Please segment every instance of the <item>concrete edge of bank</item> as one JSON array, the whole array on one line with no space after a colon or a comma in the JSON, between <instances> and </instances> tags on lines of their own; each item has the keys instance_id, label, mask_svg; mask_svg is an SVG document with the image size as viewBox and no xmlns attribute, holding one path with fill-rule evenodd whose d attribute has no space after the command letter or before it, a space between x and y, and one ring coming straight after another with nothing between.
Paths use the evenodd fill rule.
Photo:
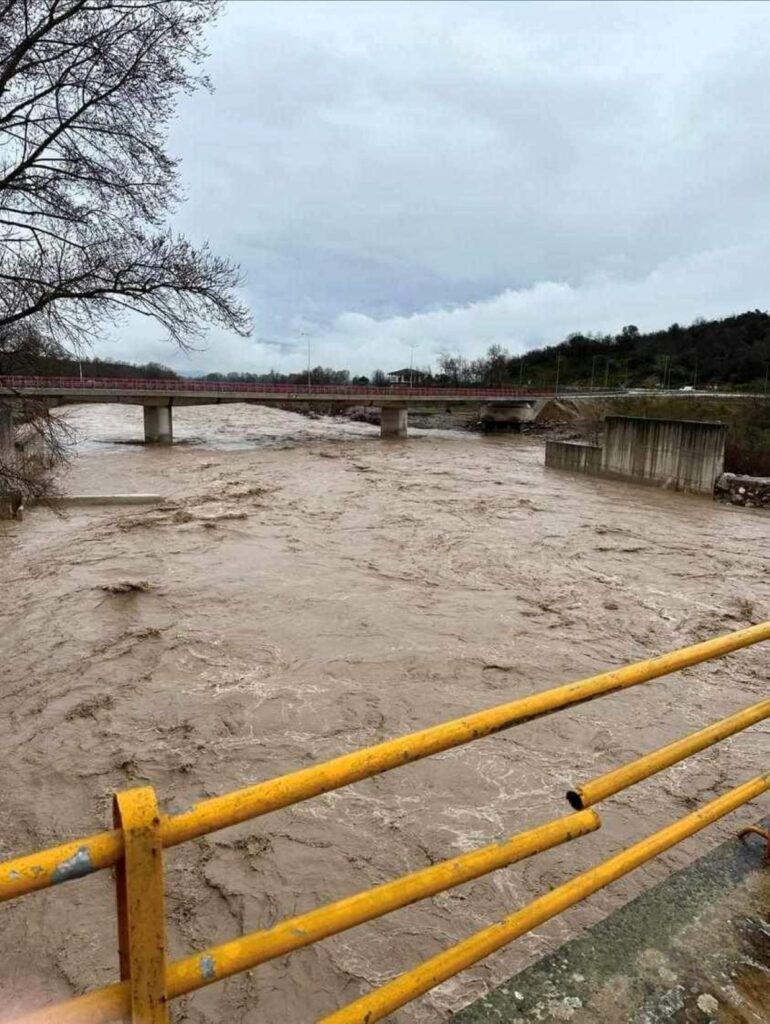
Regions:
<instances>
[{"instance_id":1,"label":"concrete edge of bank","mask_svg":"<svg viewBox=\"0 0 770 1024\"><path fill-rule=\"evenodd\" d=\"M699 1021L762 1024L770 1018L770 866L764 865L761 838L731 839L635 899L450 1018L454 1024L546 1024L569 1021L573 1024L680 1024Z\"/></svg>"}]
</instances>

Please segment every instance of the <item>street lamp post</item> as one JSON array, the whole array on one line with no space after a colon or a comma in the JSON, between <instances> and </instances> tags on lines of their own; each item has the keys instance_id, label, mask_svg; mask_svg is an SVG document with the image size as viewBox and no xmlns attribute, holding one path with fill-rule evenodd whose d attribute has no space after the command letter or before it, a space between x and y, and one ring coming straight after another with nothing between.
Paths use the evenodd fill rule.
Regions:
<instances>
[{"instance_id":1,"label":"street lamp post","mask_svg":"<svg viewBox=\"0 0 770 1024\"><path fill-rule=\"evenodd\" d=\"M413 374L414 352L415 348L419 347L419 345L415 343L410 343L410 373L409 375L410 379L409 386L413 388Z\"/></svg>"}]
</instances>

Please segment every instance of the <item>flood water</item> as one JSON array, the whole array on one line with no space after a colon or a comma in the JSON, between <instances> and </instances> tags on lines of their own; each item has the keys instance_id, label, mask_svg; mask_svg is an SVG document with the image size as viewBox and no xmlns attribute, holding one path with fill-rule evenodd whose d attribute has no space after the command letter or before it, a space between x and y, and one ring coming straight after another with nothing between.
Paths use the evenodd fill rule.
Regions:
<instances>
[{"instance_id":1,"label":"flood water","mask_svg":"<svg viewBox=\"0 0 770 1024\"><path fill-rule=\"evenodd\" d=\"M117 444L142 437L141 408L104 405L69 412L79 432L79 455L62 486L71 493L156 492L165 497L161 508L74 508L64 519L38 508L0 534L0 743L0 855L4 858L100 830L110 823L113 791L152 783L169 811L372 743L770 618L770 515L697 498L544 470L542 441L533 437L418 431L405 441L380 441L377 427L234 405L174 410L174 448ZM768 652L757 647L476 742L166 852L168 936L173 959L566 814L565 789L767 696ZM767 767L768 727L760 725L609 801L601 810L605 827L588 837L270 963L173 1003L172 1020L197 1024L293 1024L312 1021L527 902L571 876ZM114 905L109 871L3 905L0 1019L117 979ZM435 1023L745 824L767 813L767 803L744 809L394 1015L399 1022ZM125 580L147 588L119 595L101 588Z\"/></svg>"}]
</instances>

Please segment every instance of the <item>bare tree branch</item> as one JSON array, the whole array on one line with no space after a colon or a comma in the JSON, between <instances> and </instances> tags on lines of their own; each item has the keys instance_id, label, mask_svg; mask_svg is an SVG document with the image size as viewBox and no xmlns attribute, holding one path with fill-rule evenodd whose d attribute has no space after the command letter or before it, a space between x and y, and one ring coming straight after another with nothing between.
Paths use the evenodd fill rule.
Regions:
<instances>
[{"instance_id":1,"label":"bare tree branch","mask_svg":"<svg viewBox=\"0 0 770 1024\"><path fill-rule=\"evenodd\" d=\"M128 310L158 319L175 343L188 346L213 323L245 335L250 329L250 314L233 292L240 279L235 265L162 229L179 196L177 162L165 151L166 134L177 96L209 84L200 69L204 57L203 32L220 10L220 0L3 0L0 24L0 330L23 322L64 344L81 345L105 323L113 323Z\"/></svg>"}]
</instances>

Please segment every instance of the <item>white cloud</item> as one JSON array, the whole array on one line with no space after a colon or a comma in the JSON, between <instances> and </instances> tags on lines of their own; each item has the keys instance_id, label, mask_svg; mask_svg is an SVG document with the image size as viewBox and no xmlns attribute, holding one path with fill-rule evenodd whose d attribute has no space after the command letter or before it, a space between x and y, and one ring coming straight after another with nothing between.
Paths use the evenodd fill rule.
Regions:
<instances>
[{"instance_id":1,"label":"white cloud","mask_svg":"<svg viewBox=\"0 0 770 1024\"><path fill-rule=\"evenodd\" d=\"M208 348L185 357L156 337L135 349L134 358L159 360L185 372L235 368L263 372L271 368L298 371L306 366L308 339L312 363L346 368L368 374L375 368L392 369L409 363L413 353L416 365L434 364L442 350L471 357L481 355L491 344L500 344L515 353L561 340L573 331L617 332L626 324L635 323L642 331L665 327L676 321L686 325L697 317L717 317L751 308L768 306L767 270L770 260L770 244L707 251L688 257L669 260L639 279L627 280L601 273L575 287L565 282L543 281L525 289L508 289L490 298L453 307L381 318L354 311L341 312L329 326L304 319L297 327L293 346L221 335Z\"/></svg>"}]
</instances>

